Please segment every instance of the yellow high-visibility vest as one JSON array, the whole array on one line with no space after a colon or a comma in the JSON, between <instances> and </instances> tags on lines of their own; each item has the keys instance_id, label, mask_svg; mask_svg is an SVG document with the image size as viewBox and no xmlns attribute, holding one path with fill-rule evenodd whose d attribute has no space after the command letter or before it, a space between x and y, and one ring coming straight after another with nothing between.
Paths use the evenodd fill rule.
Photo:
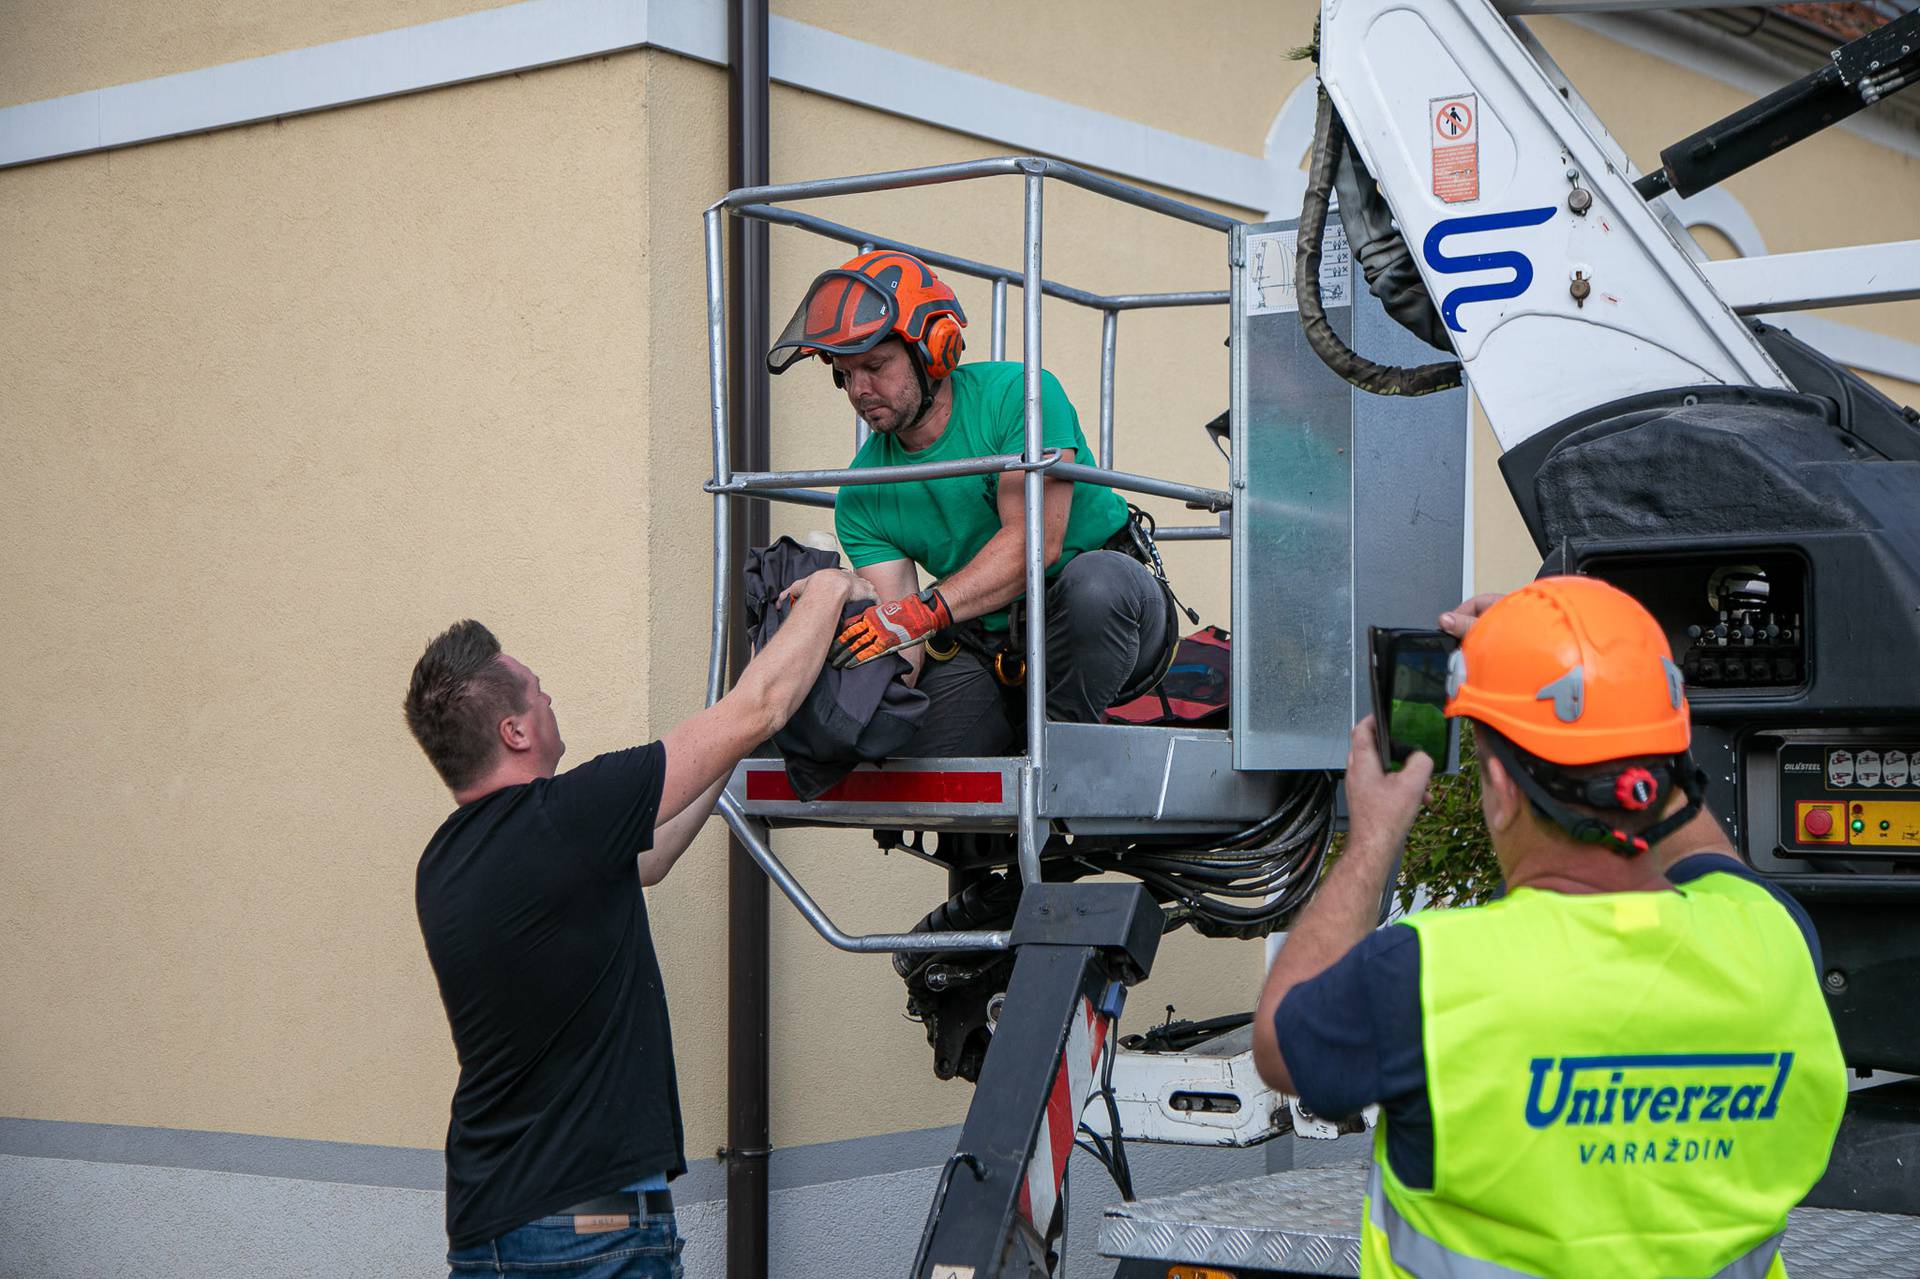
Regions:
<instances>
[{"instance_id":1,"label":"yellow high-visibility vest","mask_svg":"<svg viewBox=\"0 0 1920 1279\"><path fill-rule=\"evenodd\" d=\"M1393 1174L1386 1153L1386 1120L1376 1130L1372 1180L1363 1226L1363 1277L1514 1279L1520 1276L1721 1276L1738 1279L1785 1276L1778 1249L1786 1215L1824 1172L1846 1099L1845 1066L1804 937L1788 912L1760 886L1733 875L1712 872L1671 892L1571 895L1522 889L1489 906L1417 913L1405 921L1419 932L1423 1031L1434 1144L1433 1189L1410 1189Z\"/></svg>"}]
</instances>

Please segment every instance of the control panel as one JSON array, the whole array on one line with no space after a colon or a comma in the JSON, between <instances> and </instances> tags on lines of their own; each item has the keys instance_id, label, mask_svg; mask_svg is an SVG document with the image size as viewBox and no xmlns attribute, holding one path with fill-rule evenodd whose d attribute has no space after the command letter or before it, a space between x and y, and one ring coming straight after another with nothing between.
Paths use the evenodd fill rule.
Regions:
<instances>
[{"instance_id":1,"label":"control panel","mask_svg":"<svg viewBox=\"0 0 1920 1279\"><path fill-rule=\"evenodd\" d=\"M1826 852L1869 852L1875 856L1920 855L1920 740L1901 744L1800 741L1782 743L1778 757L1779 840L1784 851L1805 855Z\"/></svg>"},{"instance_id":2,"label":"control panel","mask_svg":"<svg viewBox=\"0 0 1920 1279\"><path fill-rule=\"evenodd\" d=\"M1681 554L1640 556L1628 561L1599 556L1583 565L1583 571L1611 582L1639 600L1661 623L1690 691L1696 694L1780 695L1806 687L1809 677L1805 563L1795 552L1762 550L1711 556Z\"/></svg>"}]
</instances>

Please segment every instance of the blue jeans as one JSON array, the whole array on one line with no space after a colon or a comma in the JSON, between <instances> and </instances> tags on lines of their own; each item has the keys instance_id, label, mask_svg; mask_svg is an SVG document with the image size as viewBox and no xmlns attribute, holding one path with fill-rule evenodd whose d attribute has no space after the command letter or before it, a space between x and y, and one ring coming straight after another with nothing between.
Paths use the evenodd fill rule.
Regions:
<instances>
[{"instance_id":1,"label":"blue jeans","mask_svg":"<svg viewBox=\"0 0 1920 1279\"><path fill-rule=\"evenodd\" d=\"M561 1279L683 1279L681 1256L684 1244L677 1231L675 1216L671 1214L627 1216L626 1226L577 1234L574 1216L543 1217L485 1243L448 1252L449 1279L464 1279L491 1274L545 1274Z\"/></svg>"}]
</instances>

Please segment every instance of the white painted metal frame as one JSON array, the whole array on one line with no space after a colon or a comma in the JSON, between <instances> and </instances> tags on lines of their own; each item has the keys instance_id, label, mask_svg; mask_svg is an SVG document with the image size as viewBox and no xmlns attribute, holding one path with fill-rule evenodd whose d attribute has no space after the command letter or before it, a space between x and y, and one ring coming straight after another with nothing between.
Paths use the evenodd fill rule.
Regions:
<instances>
[{"instance_id":1,"label":"white painted metal frame","mask_svg":"<svg viewBox=\"0 0 1920 1279\"><path fill-rule=\"evenodd\" d=\"M1245 1028L1187 1052L1145 1052L1117 1049L1111 1078L1120 1128L1125 1140L1196 1146L1251 1147L1288 1132L1289 1096L1269 1089L1259 1077L1253 1062L1250 1028ZM1112 1124L1103 1105L1088 1106L1080 1121L1102 1138L1110 1136ZM1229 1099L1231 1108L1208 1109L1209 1101L1219 1105Z\"/></svg>"},{"instance_id":2,"label":"white painted metal frame","mask_svg":"<svg viewBox=\"0 0 1920 1279\"><path fill-rule=\"evenodd\" d=\"M1803 307L1817 308L1920 298L1920 239L1896 242L1704 262L1701 269L1730 308L1742 315L1775 313Z\"/></svg>"},{"instance_id":3,"label":"white painted metal frame","mask_svg":"<svg viewBox=\"0 0 1920 1279\"><path fill-rule=\"evenodd\" d=\"M1700 9L1725 7L1724 0L1494 0L1495 8L1508 17L1560 14ZM1784 7L1788 0L1764 0L1757 8ZM1814 3L1837 3L1839 0L1813 0Z\"/></svg>"},{"instance_id":4,"label":"white painted metal frame","mask_svg":"<svg viewBox=\"0 0 1920 1279\"><path fill-rule=\"evenodd\" d=\"M1777 313L1775 320L1830 357L1852 368L1897 378L1920 385L1920 344L1807 313ZM1291 93L1272 123L1263 150L1273 174L1274 186L1266 220L1296 217L1304 195L1305 179L1300 164L1312 142L1316 81L1308 80ZM1705 227L1721 234L1745 257L1761 257L1767 253L1766 243L1752 215L1730 191L1717 186L1683 200L1669 194L1654 202L1656 212L1670 211L1685 231ZM1678 237L1682 248L1698 262L1705 264L1708 259L1690 234ZM1642 49L1651 55L1677 61L1680 48L1655 45ZM1618 41L1634 32L1618 25L1593 28ZM1558 84L1566 79L1547 56L1541 67ZM1517 34L1542 55L1546 52L1516 23ZM1640 174L1628 159L1622 170L1631 180ZM1575 111L1591 112L1573 89ZM1844 129L1860 121L1857 116L1839 126ZM1920 156L1920 144L1903 153ZM1745 78L1736 87L1751 88Z\"/></svg>"},{"instance_id":5,"label":"white painted metal frame","mask_svg":"<svg viewBox=\"0 0 1920 1279\"><path fill-rule=\"evenodd\" d=\"M1323 5L1321 75L1352 139L1375 176L1452 331L1450 336L1503 448L1514 446L1583 407L1665 387L1710 382L1784 388L1788 381L1739 319L1729 311L1614 161L1618 151L1589 111L1580 113L1490 0L1441 0L1412 9L1395 0L1342 0ZM1430 105L1456 95L1476 95L1478 133L1475 194L1445 201L1432 189ZM1576 183L1592 195L1591 211L1580 217L1567 208L1568 192ZM1575 274L1591 282L1591 304L1569 291ZM1565 358L1579 352L1579 377L1569 376Z\"/></svg>"}]
</instances>

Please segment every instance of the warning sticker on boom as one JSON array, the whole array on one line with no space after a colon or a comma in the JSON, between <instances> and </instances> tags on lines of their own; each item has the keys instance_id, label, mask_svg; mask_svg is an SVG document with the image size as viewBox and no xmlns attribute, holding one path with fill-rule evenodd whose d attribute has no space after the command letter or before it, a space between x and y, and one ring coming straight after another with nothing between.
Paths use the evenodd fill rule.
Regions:
<instances>
[{"instance_id":1,"label":"warning sticker on boom","mask_svg":"<svg viewBox=\"0 0 1920 1279\"><path fill-rule=\"evenodd\" d=\"M1476 201L1480 198L1478 152L1478 106L1476 93L1429 99L1430 134L1433 195L1449 204Z\"/></svg>"}]
</instances>

